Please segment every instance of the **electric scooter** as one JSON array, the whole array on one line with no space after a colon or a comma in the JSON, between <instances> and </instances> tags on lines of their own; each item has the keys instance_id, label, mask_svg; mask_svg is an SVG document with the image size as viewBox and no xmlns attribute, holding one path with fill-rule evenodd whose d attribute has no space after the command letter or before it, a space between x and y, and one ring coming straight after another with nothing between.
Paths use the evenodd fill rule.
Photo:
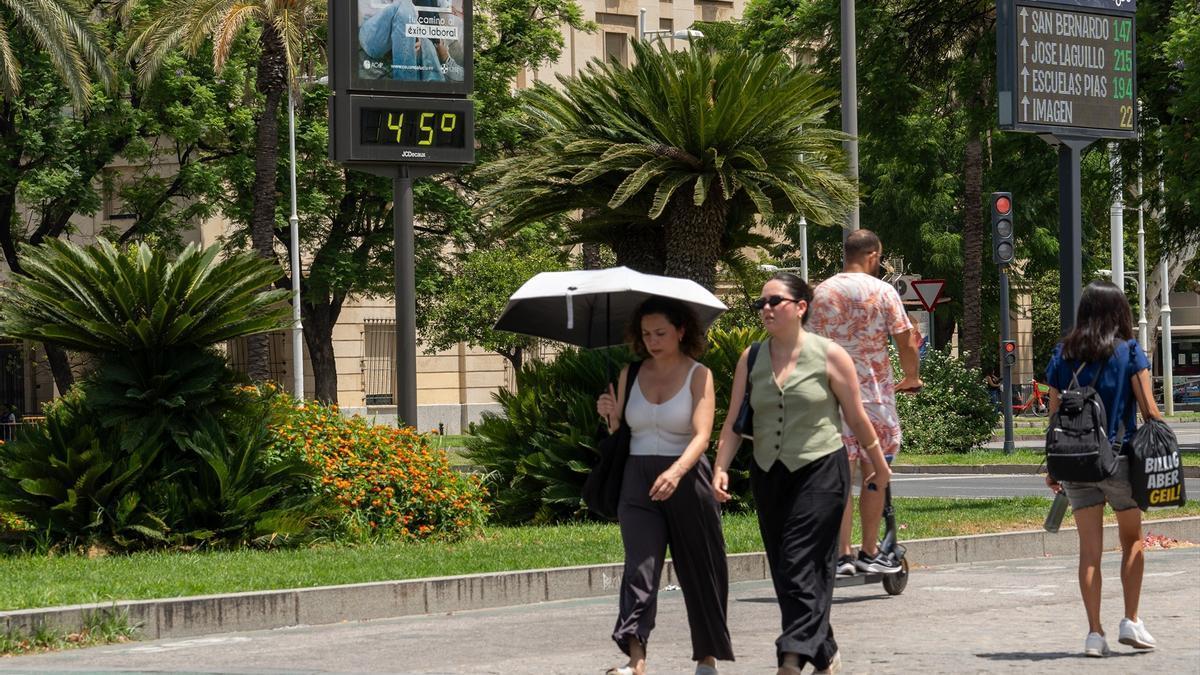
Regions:
<instances>
[{"instance_id":1,"label":"electric scooter","mask_svg":"<svg viewBox=\"0 0 1200 675\"><path fill-rule=\"evenodd\" d=\"M858 573L852 576L837 576L835 580L835 588L862 585L870 583L881 583L885 591L890 595L900 595L906 589L909 573L909 564L905 557L906 549L897 539L897 528L892 500L891 484L885 488L885 501L883 513L883 520L885 528L884 535L878 546L880 554L889 558L900 565L900 571L892 574Z\"/></svg>"}]
</instances>

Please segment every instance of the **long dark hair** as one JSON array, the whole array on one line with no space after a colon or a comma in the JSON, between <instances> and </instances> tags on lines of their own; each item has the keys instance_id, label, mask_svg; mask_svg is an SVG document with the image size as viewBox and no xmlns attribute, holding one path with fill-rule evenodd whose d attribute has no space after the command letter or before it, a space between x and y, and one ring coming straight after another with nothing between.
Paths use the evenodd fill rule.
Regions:
<instances>
[{"instance_id":1,"label":"long dark hair","mask_svg":"<svg viewBox=\"0 0 1200 675\"><path fill-rule=\"evenodd\" d=\"M658 314L664 316L671 325L684 332L680 345L681 352L694 359L702 355L707 346L706 336L700 327L696 314L684 303L674 299L661 296L652 296L643 302L635 312L626 329L626 338L637 355L643 359L650 357L642 338L642 319L646 316Z\"/></svg>"},{"instance_id":2,"label":"long dark hair","mask_svg":"<svg viewBox=\"0 0 1200 675\"><path fill-rule=\"evenodd\" d=\"M1092 362L1105 360L1112 356L1116 342L1133 339L1132 311L1124 292L1113 283L1106 281L1092 281L1082 292L1073 330L1063 340L1062 357L1078 361Z\"/></svg>"}]
</instances>

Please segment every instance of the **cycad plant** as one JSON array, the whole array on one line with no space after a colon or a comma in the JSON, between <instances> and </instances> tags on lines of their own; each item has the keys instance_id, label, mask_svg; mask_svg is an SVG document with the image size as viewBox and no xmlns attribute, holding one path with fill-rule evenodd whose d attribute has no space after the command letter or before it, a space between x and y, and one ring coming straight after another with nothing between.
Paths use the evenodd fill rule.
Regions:
<instances>
[{"instance_id":1,"label":"cycad plant","mask_svg":"<svg viewBox=\"0 0 1200 675\"><path fill-rule=\"evenodd\" d=\"M800 65L788 65L783 56L696 49L677 53L635 41L636 64L593 62L577 77L561 78L558 88L539 83L527 93L523 110L527 134L534 139L523 151L487 166L486 174L495 180L486 192L484 206L509 228L582 209L579 230L584 238L612 244L620 260L656 272L693 279L712 288L716 264L734 239L726 230L750 227L757 216L800 212L815 224L835 224L857 197L855 185L842 173L841 133L825 126L825 117L836 98Z\"/></svg>"},{"instance_id":2,"label":"cycad plant","mask_svg":"<svg viewBox=\"0 0 1200 675\"><path fill-rule=\"evenodd\" d=\"M235 377L214 346L228 339L284 327L288 312L281 302L287 291L260 291L276 275L272 265L247 252L221 259L219 249L190 246L175 260L143 244L122 251L103 239L87 248L56 239L24 251L27 276L0 290L0 335L47 342L91 355L96 367L66 398L48 407L46 421L0 449L0 509L17 514L54 542L98 541L120 548L173 544L260 542L274 535L294 534L319 509L307 470L270 463L266 437L268 407L247 405L234 389Z\"/></svg>"}]
</instances>

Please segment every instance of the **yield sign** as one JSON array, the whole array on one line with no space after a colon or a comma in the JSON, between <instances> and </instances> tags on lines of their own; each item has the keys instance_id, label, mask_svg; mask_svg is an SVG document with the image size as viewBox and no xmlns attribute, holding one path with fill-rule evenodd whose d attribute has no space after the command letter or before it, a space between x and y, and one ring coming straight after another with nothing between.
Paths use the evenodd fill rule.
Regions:
<instances>
[{"instance_id":1,"label":"yield sign","mask_svg":"<svg viewBox=\"0 0 1200 675\"><path fill-rule=\"evenodd\" d=\"M945 280L937 279L921 279L911 281L910 285L924 309L928 312L932 312L940 298L945 285Z\"/></svg>"}]
</instances>

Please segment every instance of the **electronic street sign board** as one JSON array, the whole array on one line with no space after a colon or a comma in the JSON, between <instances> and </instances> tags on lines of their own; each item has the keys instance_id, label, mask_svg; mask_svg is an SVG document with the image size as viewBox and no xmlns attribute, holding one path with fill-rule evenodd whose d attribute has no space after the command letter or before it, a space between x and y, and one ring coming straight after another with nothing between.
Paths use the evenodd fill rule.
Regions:
<instances>
[{"instance_id":1,"label":"electronic street sign board","mask_svg":"<svg viewBox=\"0 0 1200 675\"><path fill-rule=\"evenodd\" d=\"M469 95L473 88L473 0L329 0L331 77L334 90L361 93L396 93Z\"/></svg>"},{"instance_id":2,"label":"electronic street sign board","mask_svg":"<svg viewBox=\"0 0 1200 675\"><path fill-rule=\"evenodd\" d=\"M1019 131L1090 138L1128 138L1136 136L1137 110L1134 0L999 0L997 25L999 113L1000 128Z\"/></svg>"},{"instance_id":3,"label":"electronic street sign board","mask_svg":"<svg viewBox=\"0 0 1200 675\"><path fill-rule=\"evenodd\" d=\"M460 98L422 98L409 96L341 94L333 96L331 116L340 122L331 126L331 155L334 160L348 164L412 164L451 165L474 163L474 110L472 101Z\"/></svg>"}]
</instances>

